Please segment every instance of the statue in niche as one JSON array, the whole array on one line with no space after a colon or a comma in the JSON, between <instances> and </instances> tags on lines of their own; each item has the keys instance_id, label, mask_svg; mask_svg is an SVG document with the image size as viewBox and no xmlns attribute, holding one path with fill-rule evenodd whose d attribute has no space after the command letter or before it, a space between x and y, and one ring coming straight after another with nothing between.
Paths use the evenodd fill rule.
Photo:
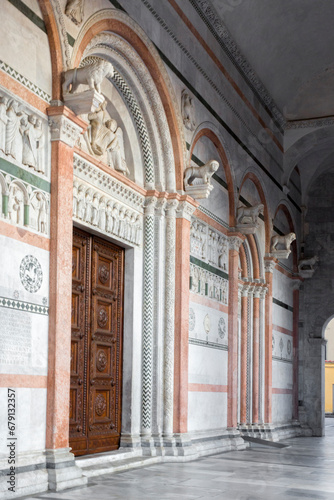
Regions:
<instances>
[{"instance_id":1,"label":"statue in niche","mask_svg":"<svg viewBox=\"0 0 334 500\"><path fill-rule=\"evenodd\" d=\"M111 63L101 58L97 61L79 68L70 69L64 73L64 80L62 86L63 94L74 94L79 85L88 85L90 90L95 90L101 95L101 84L105 77L113 77L114 71Z\"/></svg>"},{"instance_id":2,"label":"statue in niche","mask_svg":"<svg viewBox=\"0 0 334 500\"><path fill-rule=\"evenodd\" d=\"M68 16L74 24L79 25L82 23L84 15L84 0L68 0L66 4L65 11L66 16Z\"/></svg>"},{"instance_id":3,"label":"statue in niche","mask_svg":"<svg viewBox=\"0 0 334 500\"><path fill-rule=\"evenodd\" d=\"M90 223L91 223L92 219L92 190L90 189L88 189L85 195L85 216L84 218L85 222Z\"/></svg>"},{"instance_id":4,"label":"statue in niche","mask_svg":"<svg viewBox=\"0 0 334 500\"><path fill-rule=\"evenodd\" d=\"M110 233L114 232L113 231L113 225L114 227L112 212L112 202L110 201L107 202L106 211L106 231Z\"/></svg>"},{"instance_id":5,"label":"statue in niche","mask_svg":"<svg viewBox=\"0 0 334 500\"><path fill-rule=\"evenodd\" d=\"M119 204L117 203L116 202L112 209L113 227L113 233L117 235L119 234Z\"/></svg>"},{"instance_id":6,"label":"statue in niche","mask_svg":"<svg viewBox=\"0 0 334 500\"><path fill-rule=\"evenodd\" d=\"M187 92L185 88L182 92L181 99L181 110L182 114L183 122L186 128L192 131L194 130L196 125L195 116L195 111L193 99Z\"/></svg>"},{"instance_id":7,"label":"statue in niche","mask_svg":"<svg viewBox=\"0 0 334 500\"><path fill-rule=\"evenodd\" d=\"M92 208L92 217L91 221L92 225L97 226L98 226L99 220L99 196L96 192L93 197Z\"/></svg>"},{"instance_id":8,"label":"statue in niche","mask_svg":"<svg viewBox=\"0 0 334 500\"><path fill-rule=\"evenodd\" d=\"M47 201L45 197L42 193L38 192L36 194L36 199L38 203L36 206L33 202L32 207L37 211L38 211L37 223L38 227L38 231L42 233L43 234L47 234L47 220L48 206Z\"/></svg>"},{"instance_id":9,"label":"statue in niche","mask_svg":"<svg viewBox=\"0 0 334 500\"><path fill-rule=\"evenodd\" d=\"M6 138L5 151L6 155L10 155L15 159L17 159L19 145L20 125L20 117L22 116L22 112L19 109L18 103L11 98L7 111Z\"/></svg>"},{"instance_id":10,"label":"statue in niche","mask_svg":"<svg viewBox=\"0 0 334 500\"><path fill-rule=\"evenodd\" d=\"M134 242L138 245L140 244L141 238L142 225L141 223L140 216L138 215L136 216L135 233L135 237Z\"/></svg>"},{"instance_id":11,"label":"statue in niche","mask_svg":"<svg viewBox=\"0 0 334 500\"><path fill-rule=\"evenodd\" d=\"M78 198L77 213L77 217L82 220L84 219L85 207L85 198L84 187L82 186L80 186L78 192Z\"/></svg>"},{"instance_id":12,"label":"statue in niche","mask_svg":"<svg viewBox=\"0 0 334 500\"><path fill-rule=\"evenodd\" d=\"M73 188L73 217L77 217L78 201L78 182L76 181L74 181Z\"/></svg>"},{"instance_id":13,"label":"statue in niche","mask_svg":"<svg viewBox=\"0 0 334 500\"><path fill-rule=\"evenodd\" d=\"M124 207L121 207L119 213L119 229L118 233L119 237L124 238L125 222L124 218L125 214L125 210Z\"/></svg>"},{"instance_id":14,"label":"statue in niche","mask_svg":"<svg viewBox=\"0 0 334 500\"><path fill-rule=\"evenodd\" d=\"M22 136L22 162L23 164L36 169L37 165L37 149L36 147L37 143L35 135L36 115L29 115L28 118L25 114L21 119L20 124L20 132Z\"/></svg>"},{"instance_id":15,"label":"statue in niche","mask_svg":"<svg viewBox=\"0 0 334 500\"><path fill-rule=\"evenodd\" d=\"M44 138L43 135L42 120L39 118L36 119L35 129L36 151L36 170L41 173L45 175L45 169L43 159Z\"/></svg>"},{"instance_id":16,"label":"statue in niche","mask_svg":"<svg viewBox=\"0 0 334 500\"><path fill-rule=\"evenodd\" d=\"M103 231L105 231L106 227L106 200L104 196L102 196L99 203L99 220L98 224L99 228Z\"/></svg>"},{"instance_id":17,"label":"statue in niche","mask_svg":"<svg viewBox=\"0 0 334 500\"><path fill-rule=\"evenodd\" d=\"M221 237L219 238L218 247L218 267L222 269L226 270L226 266L225 259L227 249L227 245L223 238Z\"/></svg>"},{"instance_id":18,"label":"statue in niche","mask_svg":"<svg viewBox=\"0 0 334 500\"><path fill-rule=\"evenodd\" d=\"M19 224L23 225L24 198L22 190L18 186L14 185L10 188L8 207L8 211L9 217L14 224Z\"/></svg>"},{"instance_id":19,"label":"statue in niche","mask_svg":"<svg viewBox=\"0 0 334 500\"><path fill-rule=\"evenodd\" d=\"M0 148L4 153L5 151L6 137L6 129L8 118L6 112L7 114L7 107L8 99L6 96L2 96L0 100Z\"/></svg>"},{"instance_id":20,"label":"statue in niche","mask_svg":"<svg viewBox=\"0 0 334 500\"><path fill-rule=\"evenodd\" d=\"M136 214L134 213L131 214L130 223L130 232L129 239L131 242L135 242L136 230L136 225L135 227L136 221Z\"/></svg>"}]
</instances>

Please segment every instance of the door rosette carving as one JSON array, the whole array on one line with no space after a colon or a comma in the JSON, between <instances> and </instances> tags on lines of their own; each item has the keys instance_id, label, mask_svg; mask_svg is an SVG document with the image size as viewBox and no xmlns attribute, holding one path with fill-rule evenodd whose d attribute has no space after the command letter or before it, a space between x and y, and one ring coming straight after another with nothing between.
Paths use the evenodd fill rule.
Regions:
<instances>
[{"instance_id":1,"label":"door rosette carving","mask_svg":"<svg viewBox=\"0 0 334 500\"><path fill-rule=\"evenodd\" d=\"M98 276L101 283L104 284L109 280L110 273L106 265L105 264L101 264L99 267L98 272Z\"/></svg>"},{"instance_id":2,"label":"door rosette carving","mask_svg":"<svg viewBox=\"0 0 334 500\"><path fill-rule=\"evenodd\" d=\"M105 398L102 394L98 394L95 401L95 412L98 416L102 416L105 411L107 407L107 403Z\"/></svg>"},{"instance_id":3,"label":"door rosette carving","mask_svg":"<svg viewBox=\"0 0 334 500\"><path fill-rule=\"evenodd\" d=\"M98 325L100 328L104 328L107 324L108 320L108 314L106 308L102 306L98 310L97 321Z\"/></svg>"},{"instance_id":4,"label":"door rosette carving","mask_svg":"<svg viewBox=\"0 0 334 500\"><path fill-rule=\"evenodd\" d=\"M100 349L101 350L98 350L96 358L96 366L98 371L103 372L105 369L107 365L107 356L104 350Z\"/></svg>"}]
</instances>

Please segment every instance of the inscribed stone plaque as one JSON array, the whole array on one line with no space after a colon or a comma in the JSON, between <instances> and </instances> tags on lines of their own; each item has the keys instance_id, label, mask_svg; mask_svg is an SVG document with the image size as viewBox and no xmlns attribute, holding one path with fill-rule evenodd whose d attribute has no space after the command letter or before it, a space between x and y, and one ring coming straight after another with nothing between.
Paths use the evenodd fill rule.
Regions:
<instances>
[{"instance_id":1,"label":"inscribed stone plaque","mask_svg":"<svg viewBox=\"0 0 334 500\"><path fill-rule=\"evenodd\" d=\"M31 316L29 313L17 310L4 308L0 308L0 365L13 365L26 366L31 364L32 325Z\"/></svg>"}]
</instances>

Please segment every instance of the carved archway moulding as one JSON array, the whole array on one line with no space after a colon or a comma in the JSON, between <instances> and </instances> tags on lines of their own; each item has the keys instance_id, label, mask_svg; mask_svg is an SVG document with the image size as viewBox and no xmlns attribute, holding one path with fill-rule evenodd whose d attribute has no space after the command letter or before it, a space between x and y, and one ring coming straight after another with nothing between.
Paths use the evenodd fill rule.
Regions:
<instances>
[{"instance_id":1,"label":"carved archway moulding","mask_svg":"<svg viewBox=\"0 0 334 500\"><path fill-rule=\"evenodd\" d=\"M137 54L148 71L154 83L162 103L164 112L168 125L173 154L173 172L175 179L175 186L176 190L183 190L183 174L186 155L185 141L183 135L182 120L176 105L177 101L167 72L163 65L159 55L152 43L138 25L125 13L111 9L108 9L100 11L89 19L85 24L80 32L73 48L72 63L72 67L78 67L85 54L86 49L94 38L104 32L116 35L126 41L128 45L132 47ZM172 185L171 180L168 185Z\"/></svg>"},{"instance_id":2,"label":"carved archway moulding","mask_svg":"<svg viewBox=\"0 0 334 500\"><path fill-rule=\"evenodd\" d=\"M199 130L196 134L193 140L189 153L189 159L191 159L194 149L198 141L203 137L207 137L215 146L221 161L225 174L228 188L229 210L229 226L234 228L235 222L235 214L234 191L234 185L231 167L225 150L219 138L215 132L209 128L206 127Z\"/></svg>"}]
</instances>

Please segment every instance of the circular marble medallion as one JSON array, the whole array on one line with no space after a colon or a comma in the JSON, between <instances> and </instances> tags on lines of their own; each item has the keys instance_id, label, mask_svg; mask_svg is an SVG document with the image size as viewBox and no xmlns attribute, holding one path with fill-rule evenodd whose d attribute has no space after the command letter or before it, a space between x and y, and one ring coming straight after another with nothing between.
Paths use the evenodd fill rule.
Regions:
<instances>
[{"instance_id":1,"label":"circular marble medallion","mask_svg":"<svg viewBox=\"0 0 334 500\"><path fill-rule=\"evenodd\" d=\"M36 293L40 288L42 284L43 278L43 274L41 266L39 262L35 257L31 255L26 255L22 260L20 266L20 278L23 285L26 290L31 293Z\"/></svg>"}]
</instances>

